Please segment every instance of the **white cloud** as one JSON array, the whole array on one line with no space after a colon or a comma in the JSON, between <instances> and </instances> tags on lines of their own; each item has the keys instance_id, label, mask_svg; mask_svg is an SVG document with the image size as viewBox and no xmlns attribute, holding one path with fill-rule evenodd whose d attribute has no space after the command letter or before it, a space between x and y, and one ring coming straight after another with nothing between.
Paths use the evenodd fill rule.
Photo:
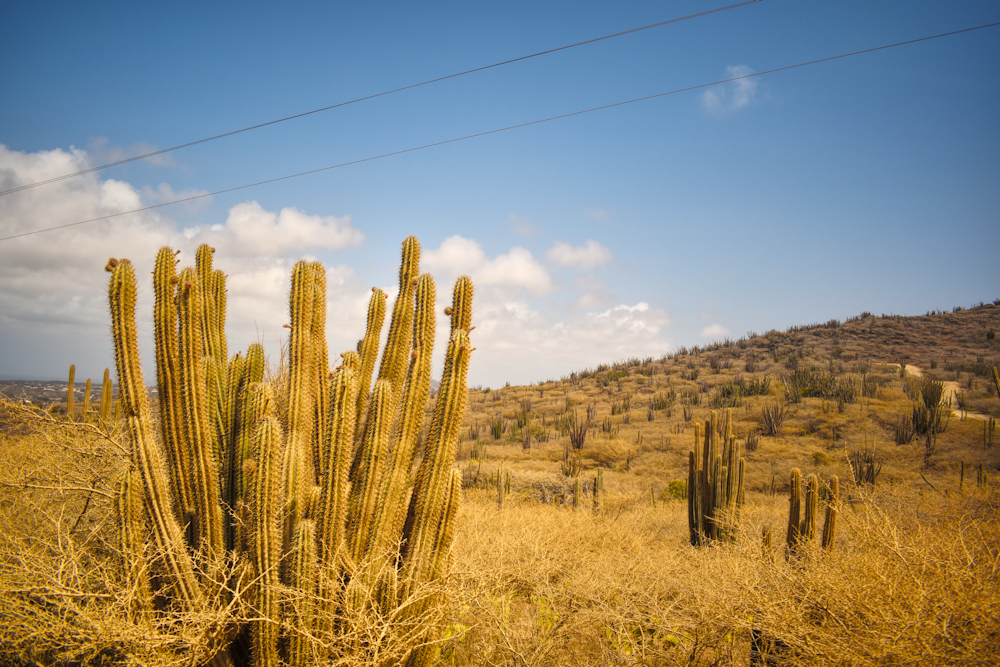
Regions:
<instances>
[{"instance_id":1,"label":"white cloud","mask_svg":"<svg viewBox=\"0 0 1000 667\"><path fill-rule=\"evenodd\" d=\"M571 302L571 306L576 309L589 311L608 307L615 302L615 297L606 290L607 286L606 282L590 275L583 275L574 279L572 286L574 290L579 290L583 293Z\"/></svg>"},{"instance_id":2,"label":"white cloud","mask_svg":"<svg viewBox=\"0 0 1000 667\"><path fill-rule=\"evenodd\" d=\"M195 212L203 209L212 201L212 197L208 195L207 191L199 189L189 189L176 191L167 183L160 183L158 187L144 186L141 191L141 199L148 204L154 204L167 203L193 197L199 198L180 204L188 212Z\"/></svg>"},{"instance_id":3,"label":"white cloud","mask_svg":"<svg viewBox=\"0 0 1000 667\"><path fill-rule=\"evenodd\" d=\"M257 201L248 201L230 208L226 223L220 227L214 226L208 229L185 230L185 235L197 241L226 247L228 252L244 256L280 256L290 253L301 252L308 248L323 248L337 250L360 245L364 239L364 234L351 226L350 217L310 215L292 207L283 208L277 213L265 210Z\"/></svg>"},{"instance_id":4,"label":"white cloud","mask_svg":"<svg viewBox=\"0 0 1000 667\"><path fill-rule=\"evenodd\" d=\"M508 223L512 226L513 230L516 234L534 236L538 232L531 223L529 218L525 216L521 216L515 213L511 213L508 217Z\"/></svg>"},{"instance_id":5,"label":"white cloud","mask_svg":"<svg viewBox=\"0 0 1000 667\"><path fill-rule=\"evenodd\" d=\"M470 382L496 385L509 380L518 383L557 377L601 363L634 356L658 356L668 352L671 346L663 331L671 322L664 310L651 308L645 301L631 305L622 304L601 312L590 312L577 316L559 320L549 317L522 301L505 302L493 300L487 295L482 298L477 294L474 321L477 327L471 336L477 348L470 370Z\"/></svg>"},{"instance_id":6,"label":"white cloud","mask_svg":"<svg viewBox=\"0 0 1000 667\"><path fill-rule=\"evenodd\" d=\"M193 264L195 247L204 241L219 241L213 265L227 274L227 333L231 353L245 348L259 337L276 356L275 337L285 334L281 327L288 319L287 297L292 266L299 256L317 248L341 248L359 244L364 236L350 225L350 219L306 214L291 207L275 213L264 210L254 201L231 208L226 224L179 231L175 222L155 209L0 242L0 338L13 353L3 354L0 373L39 378L63 376L70 363L77 363L79 377L97 377L113 360L108 335L105 263L109 257L132 259L140 288L137 317L146 381L154 380L151 330L151 271L157 250L165 244L180 250L180 267ZM140 190L128 183L93 173L0 197L0 236L8 236L145 206L178 194L169 184ZM329 308L328 337L340 350L350 348L363 333L370 286L361 283L350 266L327 266ZM77 149L24 153L0 145L0 189L7 189L88 168L96 163L92 155Z\"/></svg>"},{"instance_id":7,"label":"white cloud","mask_svg":"<svg viewBox=\"0 0 1000 667\"><path fill-rule=\"evenodd\" d=\"M592 209L594 208L584 211L583 215L591 218L598 221L606 222L608 217L608 211L601 209Z\"/></svg>"},{"instance_id":8,"label":"white cloud","mask_svg":"<svg viewBox=\"0 0 1000 667\"><path fill-rule=\"evenodd\" d=\"M718 323L714 323L703 328L700 334L702 338L721 338L726 336L730 333L729 329Z\"/></svg>"},{"instance_id":9,"label":"white cloud","mask_svg":"<svg viewBox=\"0 0 1000 667\"><path fill-rule=\"evenodd\" d=\"M91 138L88 143L87 153L92 165L101 165L119 161L137 156L155 152L157 148L144 142L137 143L129 147L122 147L111 145L107 137L100 136ZM144 158L136 163L140 164L144 163L164 167L177 167L173 153L169 152Z\"/></svg>"},{"instance_id":10,"label":"white cloud","mask_svg":"<svg viewBox=\"0 0 1000 667\"><path fill-rule=\"evenodd\" d=\"M611 252L604 246L592 240L588 240L585 246L576 247L564 242L556 242L546 255L549 260L560 266L588 269L608 263L613 259Z\"/></svg>"},{"instance_id":11,"label":"white cloud","mask_svg":"<svg viewBox=\"0 0 1000 667\"><path fill-rule=\"evenodd\" d=\"M743 78L731 82L715 86L703 92L701 97L703 106L710 112L717 115L725 115L743 108L753 102L757 94L758 82L756 78ZM739 77L744 77L753 73L752 69L744 65L727 66L728 78Z\"/></svg>"},{"instance_id":12,"label":"white cloud","mask_svg":"<svg viewBox=\"0 0 1000 667\"><path fill-rule=\"evenodd\" d=\"M469 274L477 286L486 286L524 290L535 297L550 293L554 286L547 271L532 255L529 251L521 247L514 247L507 253L490 260L476 241L455 235L446 239L438 249L422 252L422 265L439 278L453 279L459 275Z\"/></svg>"},{"instance_id":13,"label":"white cloud","mask_svg":"<svg viewBox=\"0 0 1000 667\"><path fill-rule=\"evenodd\" d=\"M703 320L712 320L717 318L719 314L719 310L713 310L711 311L701 311L699 314L699 318Z\"/></svg>"}]
</instances>

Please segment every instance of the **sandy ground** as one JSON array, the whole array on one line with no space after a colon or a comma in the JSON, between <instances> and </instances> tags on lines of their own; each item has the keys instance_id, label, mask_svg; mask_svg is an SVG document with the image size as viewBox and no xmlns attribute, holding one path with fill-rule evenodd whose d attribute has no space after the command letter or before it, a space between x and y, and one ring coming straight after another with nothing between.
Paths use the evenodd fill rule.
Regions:
<instances>
[{"instance_id":1,"label":"sandy ground","mask_svg":"<svg viewBox=\"0 0 1000 667\"><path fill-rule=\"evenodd\" d=\"M943 381L944 385L944 396L945 400L951 401L952 405L958 405L954 395L962 389L957 381ZM918 377L924 377L924 371L921 367L907 363L906 370L906 374ZM965 412L966 418L984 420L988 419L988 415L971 412ZM952 415L960 418L963 416L962 411L953 408ZM899 368L900 364L886 362L885 365Z\"/></svg>"}]
</instances>

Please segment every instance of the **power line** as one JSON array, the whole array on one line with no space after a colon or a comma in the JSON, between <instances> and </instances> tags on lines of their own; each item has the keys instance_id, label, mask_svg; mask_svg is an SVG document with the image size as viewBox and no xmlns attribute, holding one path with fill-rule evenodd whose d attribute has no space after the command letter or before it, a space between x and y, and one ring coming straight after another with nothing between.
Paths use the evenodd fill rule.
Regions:
<instances>
[{"instance_id":1,"label":"power line","mask_svg":"<svg viewBox=\"0 0 1000 667\"><path fill-rule=\"evenodd\" d=\"M338 164L202 194L80 221L22 233L0 238L3 241L65 228L213 196L358 164L508 131L663 97L740 80L817 64L929 40L997 26L1000 21L977 26L865 49L771 69L678 89L536 120L431 143Z\"/></svg>"},{"instance_id":2,"label":"power line","mask_svg":"<svg viewBox=\"0 0 1000 667\"><path fill-rule=\"evenodd\" d=\"M517 62L593 43L720 12L756 3L763 0L746 0L739 3L713 9L579 42L475 68L378 93L308 111L170 147L63 175L1 191L1 196L136 161L257 129L377 98Z\"/></svg>"}]
</instances>

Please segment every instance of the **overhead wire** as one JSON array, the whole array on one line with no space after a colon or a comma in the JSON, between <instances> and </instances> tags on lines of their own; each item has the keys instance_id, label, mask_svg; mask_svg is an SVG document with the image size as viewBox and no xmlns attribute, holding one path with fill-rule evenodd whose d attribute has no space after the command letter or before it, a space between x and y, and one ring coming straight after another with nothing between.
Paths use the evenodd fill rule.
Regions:
<instances>
[{"instance_id":1,"label":"overhead wire","mask_svg":"<svg viewBox=\"0 0 1000 667\"><path fill-rule=\"evenodd\" d=\"M0 191L0 196L10 194L105 169L156 156L193 146L342 107L490 69L602 41L717 13L760 2L763 0L746 0L741 2L651 24L526 55L424 81L369 95L258 124L131 157L66 174Z\"/></svg>"},{"instance_id":2,"label":"overhead wire","mask_svg":"<svg viewBox=\"0 0 1000 667\"><path fill-rule=\"evenodd\" d=\"M508 131L659 98L676 94L794 69L930 40L997 26L1000 22L986 24L869 48L719 80L609 104L599 106L458 137L306 171L192 196L112 214L3 237L1 241L52 231L204 198L363 163Z\"/></svg>"}]
</instances>

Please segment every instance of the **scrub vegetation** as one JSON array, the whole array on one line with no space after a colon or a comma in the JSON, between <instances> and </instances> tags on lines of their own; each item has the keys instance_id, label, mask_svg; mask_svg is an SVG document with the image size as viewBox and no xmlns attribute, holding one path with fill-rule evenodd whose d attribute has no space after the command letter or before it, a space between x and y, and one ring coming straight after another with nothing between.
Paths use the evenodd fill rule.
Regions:
<instances>
[{"instance_id":1,"label":"scrub vegetation","mask_svg":"<svg viewBox=\"0 0 1000 667\"><path fill-rule=\"evenodd\" d=\"M15 665L656 665L997 664L1000 660L1000 515L997 374L1000 303L912 317L863 315L684 349L662 358L623 360L530 386L466 387L467 366L473 362L472 281L460 278L445 314L451 323L440 386L430 391L436 290L432 277L419 274L419 243L404 241L399 287L383 351L378 351L387 298L373 290L367 329L357 347L331 363L325 345L325 278L321 264L301 262L293 272L287 345L281 359L268 363L258 345L229 356L225 336L225 276L211 268L212 248L199 248L196 266L177 272L173 250L161 250L153 283L157 373L155 395L146 389L139 368L134 317L136 278L128 260L110 261L109 296L117 370L105 379L100 400L32 406L11 396L0 399L0 661Z\"/></svg>"}]
</instances>

